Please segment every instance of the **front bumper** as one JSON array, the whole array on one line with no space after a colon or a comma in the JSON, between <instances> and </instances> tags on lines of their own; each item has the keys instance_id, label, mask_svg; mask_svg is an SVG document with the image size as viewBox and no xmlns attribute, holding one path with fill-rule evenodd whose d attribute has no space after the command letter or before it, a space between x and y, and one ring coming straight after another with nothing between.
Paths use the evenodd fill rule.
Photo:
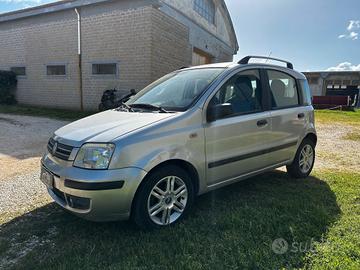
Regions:
<instances>
[{"instance_id":1,"label":"front bumper","mask_svg":"<svg viewBox=\"0 0 360 270\"><path fill-rule=\"evenodd\" d=\"M138 168L128 168L112 170L90 170L73 167L72 164L59 160L47 153L42 160L42 166L54 176L53 188L48 188L49 195L62 207L76 215L89 220L96 221L108 221L128 219L130 215L132 202L138 187L146 175L146 171ZM81 186L92 187L85 190L81 190ZM93 186L98 187L103 187L98 190L94 190ZM111 185L111 183L122 183L122 185ZM69 179L72 184L69 188ZM106 187L104 190L104 182Z\"/></svg>"}]
</instances>

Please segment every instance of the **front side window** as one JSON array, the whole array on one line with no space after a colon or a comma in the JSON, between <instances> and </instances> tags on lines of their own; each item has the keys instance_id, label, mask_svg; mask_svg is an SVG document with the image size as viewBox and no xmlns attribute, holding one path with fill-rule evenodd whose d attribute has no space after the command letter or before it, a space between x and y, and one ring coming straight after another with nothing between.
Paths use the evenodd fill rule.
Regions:
<instances>
[{"instance_id":1,"label":"front side window","mask_svg":"<svg viewBox=\"0 0 360 270\"><path fill-rule=\"evenodd\" d=\"M209 68L205 69L200 69L184 70L172 73L165 76L150 85L141 91L127 102L128 105L137 104L148 104L161 107L171 111L184 111L193 103L195 99L201 95L207 88L224 70L223 68Z\"/></svg>"},{"instance_id":2,"label":"front side window","mask_svg":"<svg viewBox=\"0 0 360 270\"><path fill-rule=\"evenodd\" d=\"M52 76L59 76L66 75L66 66L64 65L47 65L47 75Z\"/></svg>"},{"instance_id":3,"label":"front side window","mask_svg":"<svg viewBox=\"0 0 360 270\"><path fill-rule=\"evenodd\" d=\"M295 79L289 75L285 73L277 71L269 70L267 72L268 74L271 93L272 105L272 109L281 108L293 107L299 105L299 99L298 92Z\"/></svg>"},{"instance_id":4,"label":"front side window","mask_svg":"<svg viewBox=\"0 0 360 270\"><path fill-rule=\"evenodd\" d=\"M215 6L212 0L195 0L194 5L194 10L204 18L210 23L215 24Z\"/></svg>"},{"instance_id":5,"label":"front side window","mask_svg":"<svg viewBox=\"0 0 360 270\"><path fill-rule=\"evenodd\" d=\"M24 67L11 67L11 69L10 70L16 74L18 76L26 76L26 68Z\"/></svg>"},{"instance_id":6,"label":"front side window","mask_svg":"<svg viewBox=\"0 0 360 270\"><path fill-rule=\"evenodd\" d=\"M105 63L101 64L92 64L92 74L95 75L116 75L117 73L117 64L115 63Z\"/></svg>"},{"instance_id":7,"label":"front side window","mask_svg":"<svg viewBox=\"0 0 360 270\"><path fill-rule=\"evenodd\" d=\"M225 83L215 95L209 103L209 107L210 107L222 104L231 104L232 106L233 115L246 114L261 111L262 109L262 90L259 71L257 70L247 70L239 73L234 76Z\"/></svg>"}]
</instances>

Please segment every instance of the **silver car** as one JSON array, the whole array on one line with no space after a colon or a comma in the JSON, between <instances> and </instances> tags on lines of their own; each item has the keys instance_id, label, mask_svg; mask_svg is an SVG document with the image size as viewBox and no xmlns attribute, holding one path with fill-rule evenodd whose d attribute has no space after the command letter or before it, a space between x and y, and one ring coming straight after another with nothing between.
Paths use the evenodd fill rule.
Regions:
<instances>
[{"instance_id":1,"label":"silver car","mask_svg":"<svg viewBox=\"0 0 360 270\"><path fill-rule=\"evenodd\" d=\"M65 209L81 217L95 221L121 220L131 218L139 227L149 229L163 227L179 222L189 210L196 196L285 165L290 176L297 178L307 177L313 168L317 138L314 123L314 112L311 102L310 90L305 76L293 70L293 65L285 60L286 67L248 62L254 57L249 56L236 63L216 64L182 69L166 75L133 96L119 108L100 113L77 121L57 130L48 143L47 152L42 159L41 180L45 183L52 198Z\"/></svg>"}]
</instances>

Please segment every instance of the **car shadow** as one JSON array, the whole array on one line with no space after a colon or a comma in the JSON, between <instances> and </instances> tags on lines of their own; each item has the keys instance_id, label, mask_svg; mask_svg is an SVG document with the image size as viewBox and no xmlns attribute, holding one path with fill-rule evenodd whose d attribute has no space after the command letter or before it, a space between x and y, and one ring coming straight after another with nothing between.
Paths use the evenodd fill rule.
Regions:
<instances>
[{"instance_id":1,"label":"car shadow","mask_svg":"<svg viewBox=\"0 0 360 270\"><path fill-rule=\"evenodd\" d=\"M324 179L319 179L312 176L302 180L290 179L285 172L273 171L209 193L199 197L188 216L181 223L167 229L146 232L140 231L129 222L93 223L78 218L64 211L53 203L16 218L0 226L0 260L7 268L28 269L34 268L55 269L88 269L92 268L143 269L153 268L160 269L266 269L295 268L303 266L307 253L312 252L314 241L322 241L327 229L340 217L340 210L336 201L336 197Z\"/></svg>"}]
</instances>

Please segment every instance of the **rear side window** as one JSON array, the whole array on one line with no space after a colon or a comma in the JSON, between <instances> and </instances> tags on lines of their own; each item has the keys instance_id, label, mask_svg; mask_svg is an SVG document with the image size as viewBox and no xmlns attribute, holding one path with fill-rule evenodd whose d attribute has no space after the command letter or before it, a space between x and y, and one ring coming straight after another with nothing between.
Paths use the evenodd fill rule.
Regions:
<instances>
[{"instance_id":1,"label":"rear side window","mask_svg":"<svg viewBox=\"0 0 360 270\"><path fill-rule=\"evenodd\" d=\"M282 108L294 107L299 105L299 100L298 91L295 79L289 75L285 73L277 71L269 70L267 71L268 75L270 88L271 92L272 106L273 109Z\"/></svg>"}]
</instances>

